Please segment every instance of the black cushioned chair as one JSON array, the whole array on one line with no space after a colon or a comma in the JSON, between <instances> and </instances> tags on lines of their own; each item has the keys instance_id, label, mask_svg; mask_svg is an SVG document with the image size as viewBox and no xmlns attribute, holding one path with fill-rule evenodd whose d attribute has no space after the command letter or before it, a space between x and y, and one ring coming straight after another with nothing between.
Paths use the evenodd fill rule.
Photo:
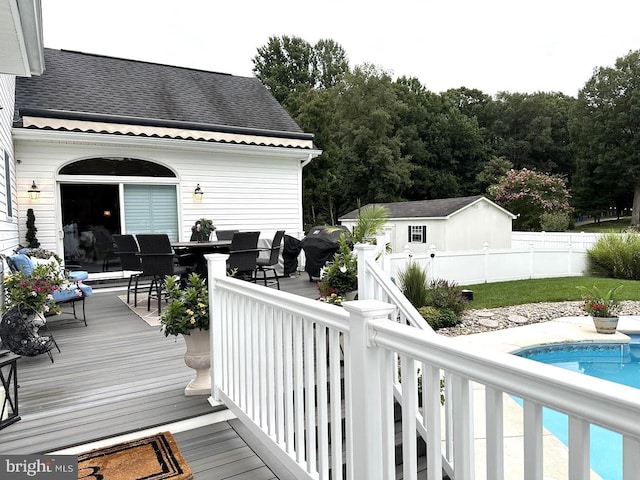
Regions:
<instances>
[{"instance_id":1,"label":"black cushioned chair","mask_svg":"<svg viewBox=\"0 0 640 480\"><path fill-rule=\"evenodd\" d=\"M151 309L151 298L157 298L158 304L158 314L161 314L161 303L164 296L164 285L166 276L178 275L184 279L190 273L191 269L185 266L177 265L175 256L168 235L164 234L138 234L136 236L140 250L140 254L142 267L142 276L151 277L147 308Z\"/></svg>"},{"instance_id":2,"label":"black cushioned chair","mask_svg":"<svg viewBox=\"0 0 640 480\"><path fill-rule=\"evenodd\" d=\"M279 278L276 270L279 260L282 241L285 232L284 230L280 230L275 233L271 246L268 250L269 254L268 258L258 258L256 262L255 279L256 283L259 281L258 274L262 274L262 280L265 286L277 286L278 291L280 289L279 282Z\"/></svg>"},{"instance_id":3,"label":"black cushioned chair","mask_svg":"<svg viewBox=\"0 0 640 480\"><path fill-rule=\"evenodd\" d=\"M127 293L127 303L130 303L130 295L132 291L134 295L134 306L137 306L137 297L139 281L143 273L142 261L138 244L134 236L129 234L114 234L113 237L117 247L117 254L120 259L121 267L123 271L130 271ZM135 283L132 289L132 282Z\"/></svg>"},{"instance_id":4,"label":"black cushioned chair","mask_svg":"<svg viewBox=\"0 0 640 480\"><path fill-rule=\"evenodd\" d=\"M257 245L260 232L238 232L233 235L229 252L229 257L227 261L227 269L229 273L240 279L251 281L255 280L254 272L257 266L256 263L259 253Z\"/></svg>"}]
</instances>

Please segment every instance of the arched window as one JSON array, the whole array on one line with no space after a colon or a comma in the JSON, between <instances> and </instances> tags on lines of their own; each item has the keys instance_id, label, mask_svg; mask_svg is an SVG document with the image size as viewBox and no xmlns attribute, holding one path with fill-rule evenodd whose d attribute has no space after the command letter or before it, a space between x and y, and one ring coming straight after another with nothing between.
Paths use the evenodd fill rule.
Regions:
<instances>
[{"instance_id":1,"label":"arched window","mask_svg":"<svg viewBox=\"0 0 640 480\"><path fill-rule=\"evenodd\" d=\"M132 176L172 178L176 177L175 173L166 167L153 162L132 158L106 158L95 158L76 161L63 167L59 173L62 175L91 175L114 176Z\"/></svg>"}]
</instances>

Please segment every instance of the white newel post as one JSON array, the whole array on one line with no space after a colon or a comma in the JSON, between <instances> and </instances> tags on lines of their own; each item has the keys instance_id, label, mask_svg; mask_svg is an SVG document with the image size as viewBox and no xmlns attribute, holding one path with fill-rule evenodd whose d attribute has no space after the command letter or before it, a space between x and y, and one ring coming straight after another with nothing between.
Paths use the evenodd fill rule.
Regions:
<instances>
[{"instance_id":1,"label":"white newel post","mask_svg":"<svg viewBox=\"0 0 640 480\"><path fill-rule=\"evenodd\" d=\"M357 268L358 290L358 299L362 300L375 298L373 290L374 286L374 282L368 277L366 265L366 261L375 259L376 246L368 244L357 244L354 246L357 256Z\"/></svg>"},{"instance_id":2,"label":"white newel post","mask_svg":"<svg viewBox=\"0 0 640 480\"><path fill-rule=\"evenodd\" d=\"M396 311L394 306L377 300L364 300L343 303L344 308L350 313L350 351L349 373L351 381L351 417L350 428L352 433L353 471L354 477L370 480L382 480L388 477L384 467L389 468L388 462L385 462L384 455L390 453L384 451L385 440L383 436L386 430L381 420L390 413L383 411L382 390L382 379L386 377L381 370L384 365L384 350L372 346L369 337L369 326L370 322L389 320L389 315Z\"/></svg>"},{"instance_id":3,"label":"white newel post","mask_svg":"<svg viewBox=\"0 0 640 480\"><path fill-rule=\"evenodd\" d=\"M208 401L213 405L220 403L220 399L218 387L222 381L222 364L221 360L222 350L222 339L220 333L222 330L222 308L219 291L216 288L216 278L226 276L226 262L228 258L228 254L205 254L204 256L207 262L208 270L208 282L210 322L211 362L210 372L211 376L211 396Z\"/></svg>"}]
</instances>

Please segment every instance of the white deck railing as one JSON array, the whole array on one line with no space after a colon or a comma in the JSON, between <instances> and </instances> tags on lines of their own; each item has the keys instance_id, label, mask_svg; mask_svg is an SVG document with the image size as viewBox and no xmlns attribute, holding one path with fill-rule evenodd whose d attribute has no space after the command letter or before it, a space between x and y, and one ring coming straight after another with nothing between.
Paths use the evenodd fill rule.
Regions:
<instances>
[{"instance_id":1,"label":"white deck railing","mask_svg":"<svg viewBox=\"0 0 640 480\"><path fill-rule=\"evenodd\" d=\"M381 272L372 247L358 246L360 297L382 297L345 303L342 308L225 277L225 255L209 255L212 347L212 399L223 401L233 413L245 423L298 478L343 479L343 467L348 479L395 479L393 410L395 398L402 405L402 473L404 479L417 479L417 432L427 441L427 480L441 480L443 468L455 480L476 479L475 458L481 457L486 466L486 479L512 480L505 475L503 396L513 395L523 399L524 446L524 480L542 480L544 461L542 410L546 406L569 415L568 479L589 479L589 424L597 424L624 435L624 480L635 479L640 468L640 396L637 390L506 354L485 351L437 334L422 325L410 307L396 296L398 290ZM483 413L486 445L474 442L474 395L483 390L472 389L472 382L484 387L486 408ZM445 381L445 407L440 406L441 379ZM418 394L418 374L423 388Z\"/></svg>"}]
</instances>

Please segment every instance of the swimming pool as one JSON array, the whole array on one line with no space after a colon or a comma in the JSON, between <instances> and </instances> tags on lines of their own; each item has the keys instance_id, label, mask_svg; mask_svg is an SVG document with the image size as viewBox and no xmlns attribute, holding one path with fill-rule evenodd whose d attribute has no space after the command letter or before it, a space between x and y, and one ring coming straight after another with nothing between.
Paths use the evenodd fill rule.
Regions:
<instances>
[{"instance_id":1,"label":"swimming pool","mask_svg":"<svg viewBox=\"0 0 640 480\"><path fill-rule=\"evenodd\" d=\"M516 355L569 370L622 384L640 389L640 335L632 335L630 344L560 344L530 348L516 353ZM622 436L600 427L591 425L591 468L605 480L619 480L622 476ZM568 443L568 420L565 414L545 408L543 412L543 422L545 427L567 446Z\"/></svg>"}]
</instances>

